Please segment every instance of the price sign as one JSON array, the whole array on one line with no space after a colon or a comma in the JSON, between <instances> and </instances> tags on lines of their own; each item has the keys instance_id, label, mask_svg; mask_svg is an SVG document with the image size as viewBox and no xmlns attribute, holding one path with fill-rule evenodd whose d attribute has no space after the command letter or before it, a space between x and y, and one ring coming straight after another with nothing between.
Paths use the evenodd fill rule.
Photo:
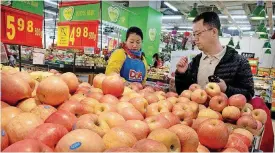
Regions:
<instances>
[{"instance_id":1,"label":"price sign","mask_svg":"<svg viewBox=\"0 0 275 153\"><path fill-rule=\"evenodd\" d=\"M1 41L5 43L12 44L24 45L29 46L42 47L42 30L43 16L41 16L23 11L8 7L4 6L1 6Z\"/></svg>"},{"instance_id":2,"label":"price sign","mask_svg":"<svg viewBox=\"0 0 275 153\"><path fill-rule=\"evenodd\" d=\"M58 23L58 31L57 46L60 48L69 48L84 49L84 47L92 47L97 48L98 32L98 21L90 21L86 22L82 21L84 22L62 22Z\"/></svg>"}]
</instances>

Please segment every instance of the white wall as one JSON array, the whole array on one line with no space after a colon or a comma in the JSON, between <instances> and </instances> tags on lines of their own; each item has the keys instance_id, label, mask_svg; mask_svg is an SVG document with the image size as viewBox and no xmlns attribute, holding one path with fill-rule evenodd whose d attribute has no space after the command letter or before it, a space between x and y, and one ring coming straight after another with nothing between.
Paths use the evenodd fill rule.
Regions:
<instances>
[{"instance_id":1,"label":"white wall","mask_svg":"<svg viewBox=\"0 0 275 153\"><path fill-rule=\"evenodd\" d=\"M272 49L271 50L271 54L264 54L265 50L262 48L264 44L265 41L263 40L259 40L258 38L254 37L243 37L240 41L240 48L242 49L237 50L239 53L240 55L242 52L255 53L255 58L259 58L259 67L264 67L268 68L275 67L275 40L270 40L271 45ZM222 45L226 45L229 43L230 39L231 38L220 38L220 43L221 41ZM233 37L234 45L236 46L240 38L237 36L235 37Z\"/></svg>"}]
</instances>

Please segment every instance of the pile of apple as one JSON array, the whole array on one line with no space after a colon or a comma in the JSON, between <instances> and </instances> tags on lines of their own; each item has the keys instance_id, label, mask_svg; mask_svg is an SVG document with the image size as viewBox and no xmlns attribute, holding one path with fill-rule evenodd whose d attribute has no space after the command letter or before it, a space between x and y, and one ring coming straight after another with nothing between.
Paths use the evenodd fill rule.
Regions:
<instances>
[{"instance_id":1,"label":"pile of apple","mask_svg":"<svg viewBox=\"0 0 275 153\"><path fill-rule=\"evenodd\" d=\"M22 152L26 151L37 152L152 152L207 152L212 151L235 152L247 152L253 140L253 135L259 135L267 118L267 114L262 109L255 109L248 103L243 95L235 95L229 98L222 92L217 84L211 82L203 89L197 84L192 84L188 90L182 91L181 95L171 92L166 93L149 85L145 87L138 83L131 83L127 85L117 73L107 76L103 74L96 75L93 81L93 86L85 82L80 84L76 76L72 73L58 74L52 70L52 75L38 79L27 72L6 71L1 73L1 150L5 152Z\"/></svg>"}]
</instances>

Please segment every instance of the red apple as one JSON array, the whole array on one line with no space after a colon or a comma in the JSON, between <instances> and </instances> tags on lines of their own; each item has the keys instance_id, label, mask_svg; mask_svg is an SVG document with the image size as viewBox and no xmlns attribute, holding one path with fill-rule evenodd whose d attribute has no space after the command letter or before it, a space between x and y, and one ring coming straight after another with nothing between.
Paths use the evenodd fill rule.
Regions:
<instances>
[{"instance_id":1,"label":"red apple","mask_svg":"<svg viewBox=\"0 0 275 153\"><path fill-rule=\"evenodd\" d=\"M257 129L257 123L255 119L251 116L247 115L243 116L242 116L237 120L237 124L239 127L246 128L249 130L250 129L255 129L253 130Z\"/></svg>"},{"instance_id":2,"label":"red apple","mask_svg":"<svg viewBox=\"0 0 275 153\"><path fill-rule=\"evenodd\" d=\"M192 126L191 126L196 132L198 128L202 122L210 118L202 117L201 117L199 118L193 119Z\"/></svg>"},{"instance_id":3,"label":"red apple","mask_svg":"<svg viewBox=\"0 0 275 153\"><path fill-rule=\"evenodd\" d=\"M75 115L67 111L63 110L57 110L57 111L50 115L45 121L45 123L53 123L62 125L69 131L71 131L74 124L76 123L77 119Z\"/></svg>"},{"instance_id":4,"label":"red apple","mask_svg":"<svg viewBox=\"0 0 275 153\"><path fill-rule=\"evenodd\" d=\"M235 134L231 134L228 139L228 141L225 147L226 148L233 148L241 152L248 152L248 148L246 144L239 138L241 137L239 137Z\"/></svg>"},{"instance_id":5,"label":"red apple","mask_svg":"<svg viewBox=\"0 0 275 153\"><path fill-rule=\"evenodd\" d=\"M252 112L252 114L253 118L254 118L259 121L263 124L265 124L267 120L267 116L266 112L262 109L254 109Z\"/></svg>"},{"instance_id":6,"label":"red apple","mask_svg":"<svg viewBox=\"0 0 275 153\"><path fill-rule=\"evenodd\" d=\"M144 120L148 125L151 131L152 131L159 128L169 128L170 126L170 122L163 116L156 115L158 116L153 116L149 117Z\"/></svg>"},{"instance_id":7,"label":"red apple","mask_svg":"<svg viewBox=\"0 0 275 153\"><path fill-rule=\"evenodd\" d=\"M241 114L240 109L234 106L228 106L224 108L222 112L222 115L223 119L228 120L226 121L234 122L238 120L240 118Z\"/></svg>"},{"instance_id":8,"label":"red apple","mask_svg":"<svg viewBox=\"0 0 275 153\"><path fill-rule=\"evenodd\" d=\"M166 146L162 143L154 140L148 139L142 139L135 143L135 146L134 144L133 148L138 150L140 152L168 152L168 150Z\"/></svg>"},{"instance_id":9,"label":"red apple","mask_svg":"<svg viewBox=\"0 0 275 153\"><path fill-rule=\"evenodd\" d=\"M2 151L5 152L53 152L53 150L46 145L39 141L31 139L25 139L20 141L19 141L11 145L4 150Z\"/></svg>"},{"instance_id":10,"label":"red apple","mask_svg":"<svg viewBox=\"0 0 275 153\"><path fill-rule=\"evenodd\" d=\"M71 114L75 114L77 116L87 113L87 110L86 112L83 106L80 102L74 101L69 101L71 100L67 101L58 107L58 110L63 110L73 113Z\"/></svg>"},{"instance_id":11,"label":"red apple","mask_svg":"<svg viewBox=\"0 0 275 153\"><path fill-rule=\"evenodd\" d=\"M155 94L149 93L150 94L145 94L144 98L148 101L148 105L149 104L155 103L159 101L159 99Z\"/></svg>"},{"instance_id":12,"label":"red apple","mask_svg":"<svg viewBox=\"0 0 275 153\"><path fill-rule=\"evenodd\" d=\"M2 151L9 146L9 139L7 134L5 130L3 129L1 129L1 151Z\"/></svg>"},{"instance_id":13,"label":"red apple","mask_svg":"<svg viewBox=\"0 0 275 153\"><path fill-rule=\"evenodd\" d=\"M144 117L143 116L136 108L132 107L126 107L124 108L117 112L125 118L125 120L142 120L140 121L144 120Z\"/></svg>"},{"instance_id":14,"label":"red apple","mask_svg":"<svg viewBox=\"0 0 275 153\"><path fill-rule=\"evenodd\" d=\"M192 92L191 96L191 100L198 103L199 104L204 104L206 102L207 98L207 94L204 90L200 89L196 89L196 90Z\"/></svg>"},{"instance_id":15,"label":"red apple","mask_svg":"<svg viewBox=\"0 0 275 153\"><path fill-rule=\"evenodd\" d=\"M138 140L145 139L148 135L150 133L150 129L147 123L143 121L137 120L129 120L125 122L122 126L122 127L131 132L132 132L137 139Z\"/></svg>"},{"instance_id":16,"label":"red apple","mask_svg":"<svg viewBox=\"0 0 275 153\"><path fill-rule=\"evenodd\" d=\"M158 103L153 103L149 105L146 110L147 110L146 113L146 117L149 117L157 115L163 112L170 112L168 108L169 107L163 106L165 105L161 105Z\"/></svg>"},{"instance_id":17,"label":"red apple","mask_svg":"<svg viewBox=\"0 0 275 153\"><path fill-rule=\"evenodd\" d=\"M101 73L97 75L96 75L93 80L93 85L95 88L99 88L102 89L102 83L106 76L107 75Z\"/></svg>"},{"instance_id":18,"label":"red apple","mask_svg":"<svg viewBox=\"0 0 275 153\"><path fill-rule=\"evenodd\" d=\"M79 115L80 114L86 113L95 113L95 109L96 105L100 104L99 103L96 99L90 98L86 98L82 100L81 100L79 104L77 105L82 105L82 107L83 107L84 111L81 112L81 111L80 111L82 108L78 109L77 112L80 112Z\"/></svg>"},{"instance_id":19,"label":"red apple","mask_svg":"<svg viewBox=\"0 0 275 153\"><path fill-rule=\"evenodd\" d=\"M249 131L245 129L241 128L236 128L238 129L234 129L233 132L233 133L237 133L242 135L248 138L249 139L249 143L247 144L250 144L250 145L247 146L249 147L251 145L252 142L254 137L253 138L253 134Z\"/></svg>"},{"instance_id":20,"label":"red apple","mask_svg":"<svg viewBox=\"0 0 275 153\"><path fill-rule=\"evenodd\" d=\"M257 130L260 130L263 126L263 125L260 121L256 120L257 122Z\"/></svg>"},{"instance_id":21,"label":"red apple","mask_svg":"<svg viewBox=\"0 0 275 153\"><path fill-rule=\"evenodd\" d=\"M172 104L181 103L189 102L191 100L189 98L183 97L179 97L176 102L177 103L174 103Z\"/></svg>"},{"instance_id":22,"label":"red apple","mask_svg":"<svg viewBox=\"0 0 275 153\"><path fill-rule=\"evenodd\" d=\"M226 125L221 121L217 119L210 119L201 123L198 129L197 128L197 133L201 144L204 145L209 148L214 149L220 149L224 148L227 143L227 142L229 135Z\"/></svg>"},{"instance_id":23,"label":"red apple","mask_svg":"<svg viewBox=\"0 0 275 153\"><path fill-rule=\"evenodd\" d=\"M33 139L38 140L45 144L49 147L53 149L54 149L55 146L62 137L68 133L68 130L63 126L58 124L48 123L44 123L37 127L26 136L26 139Z\"/></svg>"},{"instance_id":24,"label":"red apple","mask_svg":"<svg viewBox=\"0 0 275 153\"><path fill-rule=\"evenodd\" d=\"M5 128L8 123L15 117L21 113L22 113L22 110L16 107L10 106L6 107L1 109L1 127L4 127Z\"/></svg>"},{"instance_id":25,"label":"red apple","mask_svg":"<svg viewBox=\"0 0 275 153\"><path fill-rule=\"evenodd\" d=\"M219 95L217 96L212 97L209 103L209 107L214 110L218 112L222 112L223 109L227 106L228 106L227 100L222 96Z\"/></svg>"},{"instance_id":26,"label":"red apple","mask_svg":"<svg viewBox=\"0 0 275 153\"><path fill-rule=\"evenodd\" d=\"M117 75L109 75L111 76L106 76L102 83L102 90L104 94L110 94L114 96L119 97L123 94L124 88L124 83L121 77Z\"/></svg>"},{"instance_id":27,"label":"red apple","mask_svg":"<svg viewBox=\"0 0 275 153\"><path fill-rule=\"evenodd\" d=\"M198 153L200 153L211 152L208 150L209 149L204 146L200 144L199 143L197 150Z\"/></svg>"},{"instance_id":28,"label":"red apple","mask_svg":"<svg viewBox=\"0 0 275 153\"><path fill-rule=\"evenodd\" d=\"M39 105L37 106L30 111L32 113L38 116L44 121L53 113L57 111L58 110L54 107L50 105Z\"/></svg>"},{"instance_id":29,"label":"red apple","mask_svg":"<svg viewBox=\"0 0 275 153\"><path fill-rule=\"evenodd\" d=\"M191 99L191 97L192 91L190 90L184 90L184 92L183 90L180 96L180 97L184 97L190 99Z\"/></svg>"},{"instance_id":30,"label":"red apple","mask_svg":"<svg viewBox=\"0 0 275 153\"><path fill-rule=\"evenodd\" d=\"M108 112L116 112L117 110L116 109L116 105L115 104L105 103L100 103L95 105L95 109L94 113L97 115L100 115L101 113Z\"/></svg>"},{"instance_id":31,"label":"red apple","mask_svg":"<svg viewBox=\"0 0 275 153\"><path fill-rule=\"evenodd\" d=\"M148 103L146 99L141 97L137 97L132 99L128 102L130 103L143 115L145 115L147 106L148 106Z\"/></svg>"},{"instance_id":32,"label":"red apple","mask_svg":"<svg viewBox=\"0 0 275 153\"><path fill-rule=\"evenodd\" d=\"M201 89L201 86L197 84L192 84L189 88L189 90L193 92L194 91L198 89Z\"/></svg>"},{"instance_id":33,"label":"red apple","mask_svg":"<svg viewBox=\"0 0 275 153\"><path fill-rule=\"evenodd\" d=\"M178 97L178 94L174 92L167 92L165 96L167 97L165 98L174 97Z\"/></svg>"},{"instance_id":34,"label":"red apple","mask_svg":"<svg viewBox=\"0 0 275 153\"><path fill-rule=\"evenodd\" d=\"M106 95L104 95L99 101L99 102L104 103L117 104L119 102L118 98L115 97L115 96L108 94Z\"/></svg>"},{"instance_id":35,"label":"red apple","mask_svg":"<svg viewBox=\"0 0 275 153\"><path fill-rule=\"evenodd\" d=\"M219 119L222 120L222 115L220 113L213 110L209 108L205 108L207 109L202 109L198 114L198 118L203 117L215 119Z\"/></svg>"},{"instance_id":36,"label":"red apple","mask_svg":"<svg viewBox=\"0 0 275 153\"><path fill-rule=\"evenodd\" d=\"M137 152L139 151L133 148L127 147L115 147L117 148L113 148L105 150L104 152Z\"/></svg>"},{"instance_id":37,"label":"red apple","mask_svg":"<svg viewBox=\"0 0 275 153\"><path fill-rule=\"evenodd\" d=\"M235 106L241 109L245 106L245 104L247 101L245 96L241 94L238 94L231 96L228 101L229 105L231 106Z\"/></svg>"},{"instance_id":38,"label":"red apple","mask_svg":"<svg viewBox=\"0 0 275 153\"><path fill-rule=\"evenodd\" d=\"M176 104L178 99L179 98L174 97L170 97L166 99L168 101L173 104Z\"/></svg>"},{"instance_id":39,"label":"red apple","mask_svg":"<svg viewBox=\"0 0 275 153\"><path fill-rule=\"evenodd\" d=\"M241 152L237 150L238 149L232 148L227 148L222 151L223 152Z\"/></svg>"},{"instance_id":40,"label":"red apple","mask_svg":"<svg viewBox=\"0 0 275 153\"><path fill-rule=\"evenodd\" d=\"M170 112L165 112L158 115L165 117L170 123L170 126L177 125L175 124L180 124L180 120L179 117Z\"/></svg>"},{"instance_id":41,"label":"red apple","mask_svg":"<svg viewBox=\"0 0 275 153\"><path fill-rule=\"evenodd\" d=\"M100 100L103 96L103 94L98 92L93 92L95 93L88 93L86 96L89 98L93 98L97 100L97 101L101 101Z\"/></svg>"},{"instance_id":42,"label":"red apple","mask_svg":"<svg viewBox=\"0 0 275 153\"><path fill-rule=\"evenodd\" d=\"M206 93L210 96L212 97L220 95L221 91L220 87L217 83L211 82L207 84L205 88Z\"/></svg>"}]
</instances>

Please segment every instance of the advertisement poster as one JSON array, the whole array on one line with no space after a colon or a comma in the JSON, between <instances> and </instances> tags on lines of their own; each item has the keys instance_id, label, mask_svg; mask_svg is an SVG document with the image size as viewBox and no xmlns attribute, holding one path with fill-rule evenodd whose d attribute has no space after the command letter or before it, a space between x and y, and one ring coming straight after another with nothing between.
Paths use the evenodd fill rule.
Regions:
<instances>
[{"instance_id":1,"label":"advertisement poster","mask_svg":"<svg viewBox=\"0 0 275 153\"><path fill-rule=\"evenodd\" d=\"M117 40L113 38L108 38L108 51L111 51L117 47Z\"/></svg>"}]
</instances>

